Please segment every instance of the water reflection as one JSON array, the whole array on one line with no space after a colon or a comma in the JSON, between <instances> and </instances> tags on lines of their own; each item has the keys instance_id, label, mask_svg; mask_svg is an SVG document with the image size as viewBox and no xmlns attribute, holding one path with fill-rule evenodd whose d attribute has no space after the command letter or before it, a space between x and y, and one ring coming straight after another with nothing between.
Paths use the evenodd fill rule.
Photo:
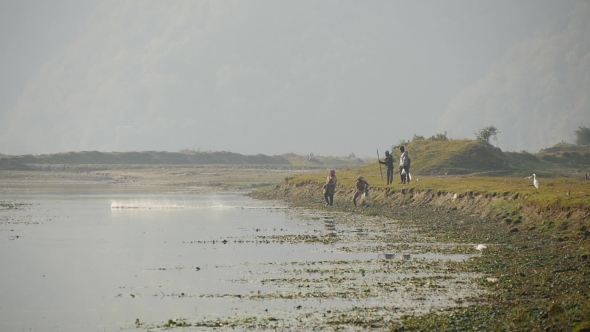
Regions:
<instances>
[{"instance_id":1,"label":"water reflection","mask_svg":"<svg viewBox=\"0 0 590 332\"><path fill-rule=\"evenodd\" d=\"M136 321L166 321L173 317L196 319L213 315L231 316L238 312L265 313L269 310L288 315L294 305L347 308L353 305L386 305L394 302L401 307L416 305L410 292L404 292L403 280L407 275L401 262L376 259L374 252L351 252L341 249L344 242L351 241L350 246L372 245L368 234L377 233L368 223L361 227L354 221L297 209L286 211L285 207L251 199L237 194L197 195L129 188L113 190L109 187L51 189L43 188L10 189L3 192L0 200L16 200L26 204L21 208L0 210L0 295L0 330L100 331L134 327ZM359 283L368 286L378 284L394 288L398 292L359 293ZM429 256L412 254L413 270L420 269L422 278L439 275L435 270L424 270L419 260ZM446 287L455 296L463 296L469 292L464 283L449 283ZM431 305L447 306L450 300L438 300Z\"/></svg>"}]
</instances>

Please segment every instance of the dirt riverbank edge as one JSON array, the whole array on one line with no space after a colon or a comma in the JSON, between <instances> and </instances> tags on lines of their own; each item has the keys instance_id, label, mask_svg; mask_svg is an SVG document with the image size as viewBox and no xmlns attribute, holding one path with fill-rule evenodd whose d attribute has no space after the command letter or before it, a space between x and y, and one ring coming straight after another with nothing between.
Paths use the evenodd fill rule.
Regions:
<instances>
[{"instance_id":1,"label":"dirt riverbank edge","mask_svg":"<svg viewBox=\"0 0 590 332\"><path fill-rule=\"evenodd\" d=\"M482 255L468 261L467 266L473 272L489 275L491 282L481 283L490 292L475 305L433 312L423 316L404 317L400 324L391 326L391 331L466 331L470 330L489 331L590 331L590 231L588 227L588 211L584 209L541 211L533 205L527 205L526 197L479 195L456 195L450 192L419 191L408 189L374 188L371 193L371 203L369 207L355 208L351 202L352 190L338 190L333 207L324 207L321 183L291 181L288 177L283 184L250 192L250 196L260 199L285 201L296 206L320 209L331 209L373 216L380 215L398 220L401 225L406 225L438 240L457 243L481 243L487 246Z\"/></svg>"}]
</instances>

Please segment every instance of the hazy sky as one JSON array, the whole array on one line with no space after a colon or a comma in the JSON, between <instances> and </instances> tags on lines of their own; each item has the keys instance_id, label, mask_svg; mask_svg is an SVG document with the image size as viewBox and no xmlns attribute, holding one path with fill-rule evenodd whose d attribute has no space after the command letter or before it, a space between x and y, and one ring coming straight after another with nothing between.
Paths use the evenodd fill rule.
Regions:
<instances>
[{"instance_id":1,"label":"hazy sky","mask_svg":"<svg viewBox=\"0 0 590 332\"><path fill-rule=\"evenodd\" d=\"M0 115L6 114L7 110L13 107L16 100L22 92L26 83L37 75L42 65L48 61L67 43L76 35L81 25L100 1L96 0L53 0L49 1L29 0L0 0L0 42L2 49L0 56L0 71L2 75L0 79Z\"/></svg>"},{"instance_id":2,"label":"hazy sky","mask_svg":"<svg viewBox=\"0 0 590 332\"><path fill-rule=\"evenodd\" d=\"M414 134L432 136L439 128L439 119L450 102L467 86L481 79L491 65L503 56L510 47L531 37L554 19L569 12L577 1L532 0L362 1L196 1L0 0L0 72L0 153L15 154L95 150L105 151L156 150L178 151L183 148L223 150L247 154L315 153L325 155L346 155L351 152L361 156L371 156L377 148L384 150L401 139L411 139Z\"/></svg>"}]
</instances>

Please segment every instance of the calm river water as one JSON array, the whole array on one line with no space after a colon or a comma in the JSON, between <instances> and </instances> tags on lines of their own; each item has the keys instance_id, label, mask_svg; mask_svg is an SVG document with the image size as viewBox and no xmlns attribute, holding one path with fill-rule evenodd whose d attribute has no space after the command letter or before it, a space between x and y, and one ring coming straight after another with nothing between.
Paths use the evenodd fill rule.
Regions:
<instances>
[{"instance_id":1,"label":"calm river water","mask_svg":"<svg viewBox=\"0 0 590 332\"><path fill-rule=\"evenodd\" d=\"M0 192L0 241L0 331L114 331L136 328L136 322L162 322L178 317L193 319L267 313L269 309L290 312L298 303L308 307L338 307L383 302L391 303L391 298L378 297L354 302L330 299L301 300L296 303L285 299L254 297L258 294L283 294L293 291L294 284L283 286L275 281L284 278L286 270L293 271L295 262L326 261L360 261L375 260L377 253L340 251L336 245L311 241L307 243L282 241L291 236L323 236L334 229L326 227L323 221L303 211L254 200L236 193L218 194L201 194L133 188L124 190L107 187L3 188Z\"/></svg>"}]
</instances>

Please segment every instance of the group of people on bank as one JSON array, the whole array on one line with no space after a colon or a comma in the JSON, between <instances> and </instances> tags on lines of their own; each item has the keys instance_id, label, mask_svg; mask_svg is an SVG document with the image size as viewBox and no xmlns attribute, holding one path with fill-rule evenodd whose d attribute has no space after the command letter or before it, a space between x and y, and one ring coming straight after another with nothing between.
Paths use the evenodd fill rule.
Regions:
<instances>
[{"instance_id":1,"label":"group of people on bank","mask_svg":"<svg viewBox=\"0 0 590 332\"><path fill-rule=\"evenodd\" d=\"M409 183L411 179L410 174L410 167L411 159L410 159L407 151L405 151L405 147L401 145L400 150L400 163L399 165L401 181L400 183L403 184ZM394 161L393 156L387 149L385 152L385 156L384 161L378 160L380 164L386 165L387 173L387 185L393 184L394 172Z\"/></svg>"},{"instance_id":2,"label":"group of people on bank","mask_svg":"<svg viewBox=\"0 0 590 332\"><path fill-rule=\"evenodd\" d=\"M411 160L408 153L402 145L400 148L400 155L399 172L401 180L401 184L409 183L411 179L410 168ZM324 185L324 196L327 206L332 206L337 183L336 171L331 169ZM355 207L357 206L357 201L361 196L365 201L365 205L369 194L368 192L370 187L369 184L361 174L357 178L355 192L352 199ZM385 157L383 161L378 158L378 163L386 165L387 171L387 185L393 184L394 172L394 162L393 155L388 152L390 151L385 151Z\"/></svg>"}]
</instances>

